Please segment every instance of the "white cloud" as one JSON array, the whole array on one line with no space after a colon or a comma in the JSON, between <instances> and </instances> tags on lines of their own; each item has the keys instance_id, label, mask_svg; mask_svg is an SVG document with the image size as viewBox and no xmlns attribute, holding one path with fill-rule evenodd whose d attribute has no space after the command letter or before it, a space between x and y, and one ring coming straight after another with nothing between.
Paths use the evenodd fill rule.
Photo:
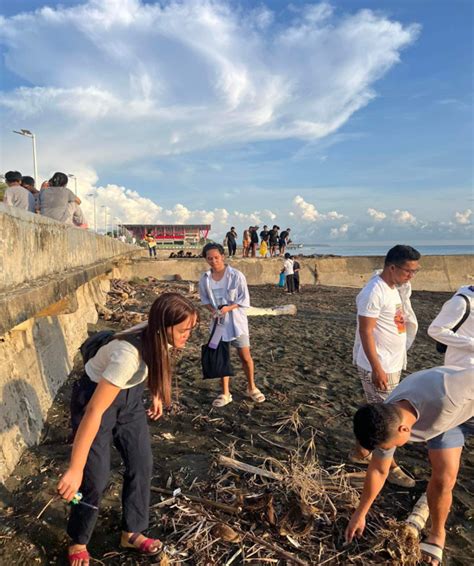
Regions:
<instances>
[{"instance_id":1,"label":"white cloud","mask_svg":"<svg viewBox=\"0 0 474 566\"><path fill-rule=\"evenodd\" d=\"M321 216L314 205L309 203L304 200L301 196L297 195L293 200L294 205L296 205L297 209L297 213L299 217L303 220L308 221L313 221L317 220Z\"/></svg>"},{"instance_id":2,"label":"white cloud","mask_svg":"<svg viewBox=\"0 0 474 566\"><path fill-rule=\"evenodd\" d=\"M346 236L347 233L349 229L349 224L345 223L340 226L336 228L332 228L330 231L330 237L333 238L338 238Z\"/></svg>"},{"instance_id":3,"label":"white cloud","mask_svg":"<svg viewBox=\"0 0 474 566\"><path fill-rule=\"evenodd\" d=\"M344 218L344 215L339 213L336 211L331 211L326 214L322 214L317 210L315 205L308 202L304 200L304 198L298 195L293 199L293 203L296 208L295 215L301 219L310 222L328 220L340 220Z\"/></svg>"},{"instance_id":4,"label":"white cloud","mask_svg":"<svg viewBox=\"0 0 474 566\"><path fill-rule=\"evenodd\" d=\"M344 215L339 213L336 211L331 211L326 214L326 217L331 220L340 220L344 218Z\"/></svg>"},{"instance_id":5,"label":"white cloud","mask_svg":"<svg viewBox=\"0 0 474 566\"><path fill-rule=\"evenodd\" d=\"M369 208L367 211L368 215L374 220L378 222L379 222L385 219L387 215L383 212L381 211L377 211L377 210L373 208Z\"/></svg>"},{"instance_id":6,"label":"white cloud","mask_svg":"<svg viewBox=\"0 0 474 566\"><path fill-rule=\"evenodd\" d=\"M416 225L417 221L416 217L411 213L409 211L396 209L392 213L392 217L395 223L405 225Z\"/></svg>"},{"instance_id":7,"label":"white cloud","mask_svg":"<svg viewBox=\"0 0 474 566\"><path fill-rule=\"evenodd\" d=\"M0 93L4 126L11 127L28 117L28 127L38 134L39 140L56 140L61 132L61 143L54 147L43 142L42 160L45 168L53 168L63 154L73 154L76 163L89 167L181 153L227 143L296 138L311 140L324 137L340 128L351 116L374 97L373 84L399 60L401 50L412 43L419 33L419 26L401 24L369 9L340 15L327 3L295 9L293 22L278 21L279 14L265 7L253 10L238 9L223 0L184 0L180 2L143 3L138 0L91 0L75 6L66 7L59 5L0 19L0 40L7 68L32 86ZM12 155L6 147L7 162Z\"/></svg>"},{"instance_id":8,"label":"white cloud","mask_svg":"<svg viewBox=\"0 0 474 566\"><path fill-rule=\"evenodd\" d=\"M467 209L463 212L457 212L455 213L455 217L456 223L463 225L471 224L470 223L471 221L472 211L471 209Z\"/></svg>"}]
</instances>

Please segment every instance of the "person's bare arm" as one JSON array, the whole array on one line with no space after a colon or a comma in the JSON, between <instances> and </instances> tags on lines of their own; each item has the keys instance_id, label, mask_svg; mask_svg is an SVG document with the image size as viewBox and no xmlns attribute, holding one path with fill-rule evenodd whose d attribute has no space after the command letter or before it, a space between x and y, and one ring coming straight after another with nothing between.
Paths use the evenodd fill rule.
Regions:
<instances>
[{"instance_id":1,"label":"person's bare arm","mask_svg":"<svg viewBox=\"0 0 474 566\"><path fill-rule=\"evenodd\" d=\"M377 354L374 333L377 322L376 318L360 316L358 317L359 327L359 333L363 349L372 369L372 380L376 387L381 390L387 390L388 379L386 374L381 365Z\"/></svg>"},{"instance_id":2,"label":"person's bare arm","mask_svg":"<svg viewBox=\"0 0 474 566\"><path fill-rule=\"evenodd\" d=\"M351 542L354 537L358 538L362 535L365 528L366 516L371 506L383 487L390 470L392 458L381 458L375 454L373 454L366 476L363 489L358 507L353 514L347 527L345 533L346 542Z\"/></svg>"},{"instance_id":3,"label":"person's bare arm","mask_svg":"<svg viewBox=\"0 0 474 566\"><path fill-rule=\"evenodd\" d=\"M104 412L109 408L121 390L120 388L103 379L98 384L91 399L87 405L86 410L78 429L74 440L70 464L67 470L61 478L58 484L58 491L63 498L68 501L72 500L81 485L83 472L89 453L90 449L99 429Z\"/></svg>"}]
</instances>

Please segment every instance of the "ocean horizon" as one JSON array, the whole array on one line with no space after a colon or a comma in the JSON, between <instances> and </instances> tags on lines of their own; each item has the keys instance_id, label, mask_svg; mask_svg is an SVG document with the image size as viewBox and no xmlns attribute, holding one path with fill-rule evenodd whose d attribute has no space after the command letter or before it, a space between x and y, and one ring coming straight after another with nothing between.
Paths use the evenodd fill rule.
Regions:
<instances>
[{"instance_id":1,"label":"ocean horizon","mask_svg":"<svg viewBox=\"0 0 474 566\"><path fill-rule=\"evenodd\" d=\"M391 245L349 244L303 244L303 247L291 248L287 251L295 255L311 255L315 254L322 255L351 256L385 256L386 252L390 249ZM474 255L474 245L466 245L444 244L442 245L413 245L422 255Z\"/></svg>"}]
</instances>

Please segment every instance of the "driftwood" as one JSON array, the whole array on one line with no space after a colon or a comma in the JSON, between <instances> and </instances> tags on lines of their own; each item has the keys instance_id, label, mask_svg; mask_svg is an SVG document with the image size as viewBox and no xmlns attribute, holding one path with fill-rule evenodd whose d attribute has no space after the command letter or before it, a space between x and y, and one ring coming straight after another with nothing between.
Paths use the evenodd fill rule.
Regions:
<instances>
[{"instance_id":1,"label":"driftwood","mask_svg":"<svg viewBox=\"0 0 474 566\"><path fill-rule=\"evenodd\" d=\"M296 315L297 311L296 305L290 304L289 305L285 305L266 308L250 307L246 309L247 316L268 316L291 315Z\"/></svg>"},{"instance_id":2,"label":"driftwood","mask_svg":"<svg viewBox=\"0 0 474 566\"><path fill-rule=\"evenodd\" d=\"M185 494L181 493L178 497L183 497L193 502L206 506L215 508L230 514L237 514L243 509L238 506L233 506L214 501L209 499ZM151 486L151 491L167 495L173 495L173 490Z\"/></svg>"},{"instance_id":3,"label":"driftwood","mask_svg":"<svg viewBox=\"0 0 474 566\"><path fill-rule=\"evenodd\" d=\"M229 457L218 455L218 463L226 467L245 472L280 481L284 478L279 474L260 468L241 462Z\"/></svg>"}]
</instances>

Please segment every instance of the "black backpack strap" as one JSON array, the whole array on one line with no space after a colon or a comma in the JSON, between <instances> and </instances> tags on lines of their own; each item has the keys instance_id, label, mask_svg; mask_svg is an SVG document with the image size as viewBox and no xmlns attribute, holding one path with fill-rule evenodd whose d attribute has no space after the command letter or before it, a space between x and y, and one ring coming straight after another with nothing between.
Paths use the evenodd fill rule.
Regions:
<instances>
[{"instance_id":1,"label":"black backpack strap","mask_svg":"<svg viewBox=\"0 0 474 566\"><path fill-rule=\"evenodd\" d=\"M452 328L452 332L457 332L461 326L462 326L469 316L470 314L470 299L466 296L462 294L458 294L455 296L459 296L463 298L466 304L466 309L462 317L458 323Z\"/></svg>"}]
</instances>

